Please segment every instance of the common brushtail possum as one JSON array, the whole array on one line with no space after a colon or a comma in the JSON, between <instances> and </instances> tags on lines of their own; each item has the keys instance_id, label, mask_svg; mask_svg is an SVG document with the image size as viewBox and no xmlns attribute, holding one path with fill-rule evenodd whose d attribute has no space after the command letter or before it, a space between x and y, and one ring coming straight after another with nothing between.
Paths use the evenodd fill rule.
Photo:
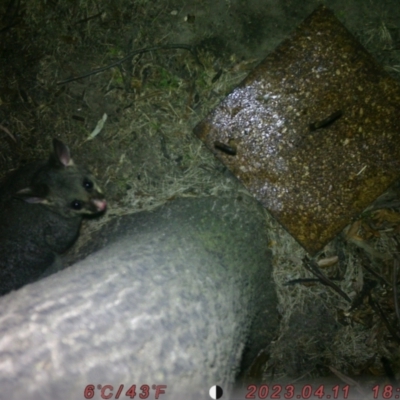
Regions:
<instances>
[{"instance_id":1,"label":"common brushtail possum","mask_svg":"<svg viewBox=\"0 0 400 400\"><path fill-rule=\"evenodd\" d=\"M31 163L12 173L0 184L0 296L5 294L37 279L56 261L57 255L66 251L74 242L77 238L83 216L103 213L106 209L107 204L103 194L92 175L86 168L76 165L71 158L69 147L59 140L53 139L53 151L48 161L40 161Z\"/></svg>"}]
</instances>

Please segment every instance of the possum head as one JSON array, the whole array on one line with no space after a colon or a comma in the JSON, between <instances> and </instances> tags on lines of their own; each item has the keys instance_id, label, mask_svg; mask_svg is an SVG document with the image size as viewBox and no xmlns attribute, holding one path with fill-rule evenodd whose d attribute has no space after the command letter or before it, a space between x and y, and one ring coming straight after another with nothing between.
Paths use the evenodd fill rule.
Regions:
<instances>
[{"instance_id":1,"label":"possum head","mask_svg":"<svg viewBox=\"0 0 400 400\"><path fill-rule=\"evenodd\" d=\"M68 218L72 218L81 216L101 213L105 211L107 206L103 193L97 184L93 176L86 168L76 165L71 158L69 148L62 142L53 138L53 146L54 150L47 163L42 166L33 177L31 183L28 187L18 191L15 196L29 203L40 204L49 208L54 212Z\"/></svg>"}]
</instances>

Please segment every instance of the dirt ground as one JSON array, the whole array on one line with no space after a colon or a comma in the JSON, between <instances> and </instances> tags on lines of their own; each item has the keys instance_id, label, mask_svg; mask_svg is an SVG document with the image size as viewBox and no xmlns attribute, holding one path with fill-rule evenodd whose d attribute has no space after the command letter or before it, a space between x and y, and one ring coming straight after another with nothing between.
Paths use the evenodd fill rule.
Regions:
<instances>
[{"instance_id":1,"label":"dirt ground","mask_svg":"<svg viewBox=\"0 0 400 400\"><path fill-rule=\"evenodd\" d=\"M88 221L84 226L81 243L90 239L92 233L114 216L152 209L181 196L229 196L243 189L193 134L192 130L232 89L308 15L322 2L314 0L194 0L189 2L180 0L151 1L145 0L72 0L67 2L56 0L0 0L0 178L11 170L33 159L47 157L54 136L69 145L76 160L90 166L106 192L110 211L101 221ZM319 255L317 261L338 257L327 274L331 276L345 276L342 288L354 298L360 296L360 305L353 310L324 285L284 285L290 280L312 277L301 265L305 253L266 212L266 218L271 227L271 247L275 257L275 278L280 299L281 332L269 349L255 360L252 370L244 373L247 378L267 381L284 377L306 378L333 375L345 382L363 376L368 382L381 377L390 381L400 377L399 321L396 317L393 296L392 273L399 261L392 254L398 252L392 239L397 236L399 221L396 187L384 208L389 214L380 214L382 224L367 235L340 236ZM341 21L391 75L400 81L400 0L333 0L326 3ZM373 215L369 214L352 230L366 230ZM80 257L79 244L67 258L71 262ZM387 256L376 258L376 248Z\"/></svg>"}]
</instances>

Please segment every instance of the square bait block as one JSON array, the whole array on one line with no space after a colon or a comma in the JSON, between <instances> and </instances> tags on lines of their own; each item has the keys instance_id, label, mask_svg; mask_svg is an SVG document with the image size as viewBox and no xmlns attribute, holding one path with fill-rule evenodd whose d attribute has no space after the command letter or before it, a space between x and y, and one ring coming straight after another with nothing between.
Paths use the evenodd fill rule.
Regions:
<instances>
[{"instance_id":1,"label":"square bait block","mask_svg":"<svg viewBox=\"0 0 400 400\"><path fill-rule=\"evenodd\" d=\"M320 7L301 23L290 38L284 41L255 68L246 79L225 98L195 129L195 133L306 250L312 255L320 250L373 201L387 189L400 176L400 87L397 81L388 75L383 69L326 7Z\"/></svg>"}]
</instances>

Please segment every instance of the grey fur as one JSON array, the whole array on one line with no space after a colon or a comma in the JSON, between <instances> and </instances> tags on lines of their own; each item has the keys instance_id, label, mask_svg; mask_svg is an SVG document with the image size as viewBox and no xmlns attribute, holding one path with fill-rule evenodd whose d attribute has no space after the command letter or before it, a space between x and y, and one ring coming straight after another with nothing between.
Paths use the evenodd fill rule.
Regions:
<instances>
[{"instance_id":1,"label":"grey fur","mask_svg":"<svg viewBox=\"0 0 400 400\"><path fill-rule=\"evenodd\" d=\"M58 140L53 140L54 151L48 161L40 161L32 163L16 171L6 178L0 187L0 296L36 279L56 260L56 255L65 252L74 242L78 236L83 214L95 214L105 207L104 197L90 172L84 168L75 165L71 159L68 147Z\"/></svg>"}]
</instances>

